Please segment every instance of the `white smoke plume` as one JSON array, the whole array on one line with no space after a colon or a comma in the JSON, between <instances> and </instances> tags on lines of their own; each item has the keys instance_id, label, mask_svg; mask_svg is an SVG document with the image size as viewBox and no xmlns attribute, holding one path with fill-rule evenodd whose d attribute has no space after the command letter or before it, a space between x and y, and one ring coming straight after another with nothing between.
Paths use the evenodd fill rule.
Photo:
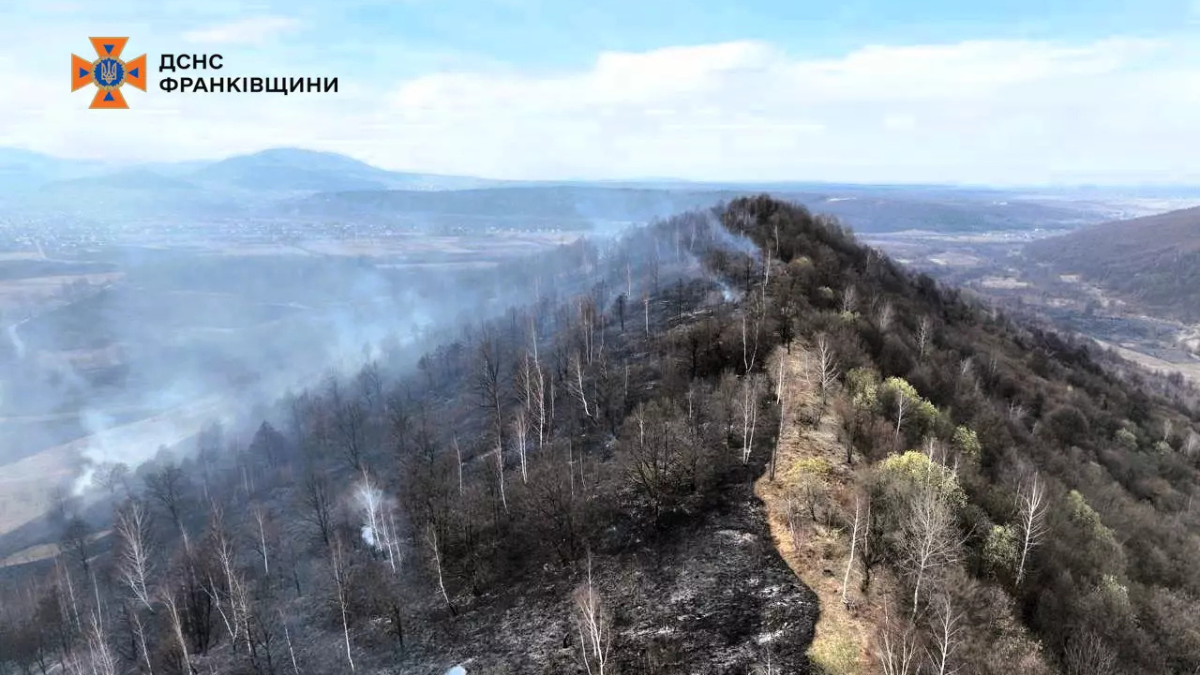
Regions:
<instances>
[{"instance_id":1,"label":"white smoke plume","mask_svg":"<svg viewBox=\"0 0 1200 675\"><path fill-rule=\"evenodd\" d=\"M374 550L384 553L393 572L398 572L401 558L395 523L395 500L386 495L374 483L368 473L364 470L362 480L355 486L354 493L355 504L363 520L361 527L361 535L364 542Z\"/></svg>"}]
</instances>

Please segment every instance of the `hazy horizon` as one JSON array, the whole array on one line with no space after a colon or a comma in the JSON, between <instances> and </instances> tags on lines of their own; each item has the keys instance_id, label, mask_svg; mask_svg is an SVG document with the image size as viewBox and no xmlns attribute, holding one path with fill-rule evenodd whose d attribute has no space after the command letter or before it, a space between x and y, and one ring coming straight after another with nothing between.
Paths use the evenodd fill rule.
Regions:
<instances>
[{"instance_id":1,"label":"hazy horizon","mask_svg":"<svg viewBox=\"0 0 1200 675\"><path fill-rule=\"evenodd\" d=\"M347 153L292 145L270 146L198 158L170 160L144 160L91 158L49 153L25 147L0 144L0 152L13 151L32 154L62 162L95 163L98 167L117 170L140 168L202 166L240 157L245 157L278 151L321 154L347 158L374 168L392 172L470 178L515 183L587 183L601 185L612 183L676 183L702 186L742 186L753 188L757 186L786 185L888 187L892 186L904 188L941 187L958 189L1033 190L1063 190L1180 189L1188 191L1200 188L1200 180L1177 182L1148 179L1140 181L1114 182L1080 180L1042 183L1026 182L908 181L901 180L875 181L838 180L814 178L786 178L766 180L711 178L698 179L667 175L657 176L634 175L596 178L584 176L548 176L513 179L481 174L454 174L423 170L418 167L409 169L389 169L366 158Z\"/></svg>"},{"instance_id":2,"label":"hazy horizon","mask_svg":"<svg viewBox=\"0 0 1200 675\"><path fill-rule=\"evenodd\" d=\"M901 7L869 0L835 9L753 0L728 9L680 2L590 5L522 0L382 3L372 0L204 4L116 0L97 18L72 1L0 8L0 17L13 37L0 62L12 79L0 96L0 143L67 157L146 162L210 159L289 144L336 152L391 170L518 180L607 180L659 175L694 181L772 182L795 181L985 185L1199 183L1200 169L1189 149L1199 146L1200 8L1184 0L1173 0L1134 12L1120 2L1007 3L1004 7L959 6L934 0L906 0ZM337 94L179 94L160 90L158 64L162 53L222 53L225 67L202 76L338 77ZM128 36L127 56L148 54L149 91L127 90L128 111L88 111L89 95L66 86L68 56L88 53L93 35Z\"/></svg>"}]
</instances>

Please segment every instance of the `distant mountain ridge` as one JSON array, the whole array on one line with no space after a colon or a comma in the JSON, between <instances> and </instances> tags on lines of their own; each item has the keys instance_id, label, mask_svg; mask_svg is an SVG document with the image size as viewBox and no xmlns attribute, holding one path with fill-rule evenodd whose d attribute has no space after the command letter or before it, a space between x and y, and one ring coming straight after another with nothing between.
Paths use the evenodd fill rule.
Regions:
<instances>
[{"instance_id":1,"label":"distant mountain ridge","mask_svg":"<svg viewBox=\"0 0 1200 675\"><path fill-rule=\"evenodd\" d=\"M212 217L333 220L356 218L364 224L399 224L405 227L468 228L601 229L666 217L682 210L707 207L748 194L767 193L837 216L858 232L891 232L907 230L970 232L1022 229L1067 229L1113 217L1086 204L982 187L946 185L863 185L806 181L784 182L696 182L671 178L593 181L505 181L471 177L390 171L341 154L293 148L276 148L214 161L120 164L55 158L26 151L0 148L0 215L53 218L64 213L119 223L168 217L180 223L209 221Z\"/></svg>"},{"instance_id":2,"label":"distant mountain ridge","mask_svg":"<svg viewBox=\"0 0 1200 675\"><path fill-rule=\"evenodd\" d=\"M1088 280L1124 297L1168 316L1189 320L1200 320L1200 206L1150 216L1090 226L1069 234L1034 242L1025 249L1032 259L1051 265L1060 272L1079 274Z\"/></svg>"},{"instance_id":3,"label":"distant mountain ridge","mask_svg":"<svg viewBox=\"0 0 1200 675\"><path fill-rule=\"evenodd\" d=\"M202 184L253 190L292 192L333 192L351 190L399 189L464 189L484 186L494 182L477 178L388 171L340 154L288 148L281 148L228 158L205 166L191 174L192 179Z\"/></svg>"},{"instance_id":4,"label":"distant mountain ridge","mask_svg":"<svg viewBox=\"0 0 1200 675\"><path fill-rule=\"evenodd\" d=\"M195 188L219 189L253 193L305 193L384 189L462 189L486 186L497 182L478 178L389 171L347 156L334 153L291 148L270 149L246 155L239 155L215 161L196 161L169 163L120 164L58 158L22 150L0 148L0 177L7 179L0 186L0 190L9 192L38 190L49 193L65 187L74 190L85 187L86 179L97 179L104 182L107 178L137 173L157 185L156 177L170 178Z\"/></svg>"}]
</instances>

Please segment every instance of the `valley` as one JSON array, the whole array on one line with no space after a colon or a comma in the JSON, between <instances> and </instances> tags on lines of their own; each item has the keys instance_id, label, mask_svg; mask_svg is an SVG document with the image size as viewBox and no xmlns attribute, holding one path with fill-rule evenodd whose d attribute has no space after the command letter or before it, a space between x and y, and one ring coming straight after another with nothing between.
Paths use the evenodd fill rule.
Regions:
<instances>
[{"instance_id":1,"label":"valley","mask_svg":"<svg viewBox=\"0 0 1200 675\"><path fill-rule=\"evenodd\" d=\"M1155 272L1154 261L1143 261L1141 268L1120 269L1115 262L1109 272L1100 262L1090 268L1087 276L1078 273L1072 264L1056 264L1046 259L1058 247L1090 235L1092 227L1072 230L1034 228L1010 231L996 231L967 236L934 232L911 232L868 234L863 239L896 257L901 262L950 285L966 289L1014 313L1055 326L1067 332L1094 339L1117 354L1166 375L1177 373L1200 385L1200 328L1190 308L1195 300L1183 290L1172 300L1150 300L1137 293L1124 292L1111 279L1149 279ZM1137 246L1132 239L1122 244L1126 235L1112 232L1113 225L1096 226L1094 236L1115 248ZM1154 237L1154 217L1177 223L1178 212L1152 217L1142 237ZM1192 204L1189 200L1141 207ZM1161 232L1157 236L1171 239L1170 232Z\"/></svg>"},{"instance_id":2,"label":"valley","mask_svg":"<svg viewBox=\"0 0 1200 675\"><path fill-rule=\"evenodd\" d=\"M249 409L272 403L285 393L318 385L323 376L382 356L384 350L404 349L435 321L455 319L448 306L470 307L477 290L460 287L456 273L489 269L502 262L573 241L572 234L497 233L432 236L400 233L381 237L313 239L294 244L216 239L195 228L187 239L150 238L140 245L8 251L0 259L0 314L8 324L0 342L0 535L2 558L38 539L37 521L65 496L82 496L98 471L119 462L133 468L161 451L189 454L204 423L218 420L237 430Z\"/></svg>"}]
</instances>

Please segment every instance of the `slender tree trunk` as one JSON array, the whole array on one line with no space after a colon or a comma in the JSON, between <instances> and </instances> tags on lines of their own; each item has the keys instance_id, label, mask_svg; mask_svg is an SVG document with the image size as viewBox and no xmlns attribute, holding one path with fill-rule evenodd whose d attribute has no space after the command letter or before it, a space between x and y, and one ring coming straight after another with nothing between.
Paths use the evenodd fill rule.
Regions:
<instances>
[{"instance_id":1,"label":"slender tree trunk","mask_svg":"<svg viewBox=\"0 0 1200 675\"><path fill-rule=\"evenodd\" d=\"M852 538L847 566L844 576L841 595L841 600L844 605L847 604L847 592L849 576L853 566L855 551L857 544L857 535L859 527L859 522L860 504L857 495L855 498L855 517L852 532Z\"/></svg>"}]
</instances>

